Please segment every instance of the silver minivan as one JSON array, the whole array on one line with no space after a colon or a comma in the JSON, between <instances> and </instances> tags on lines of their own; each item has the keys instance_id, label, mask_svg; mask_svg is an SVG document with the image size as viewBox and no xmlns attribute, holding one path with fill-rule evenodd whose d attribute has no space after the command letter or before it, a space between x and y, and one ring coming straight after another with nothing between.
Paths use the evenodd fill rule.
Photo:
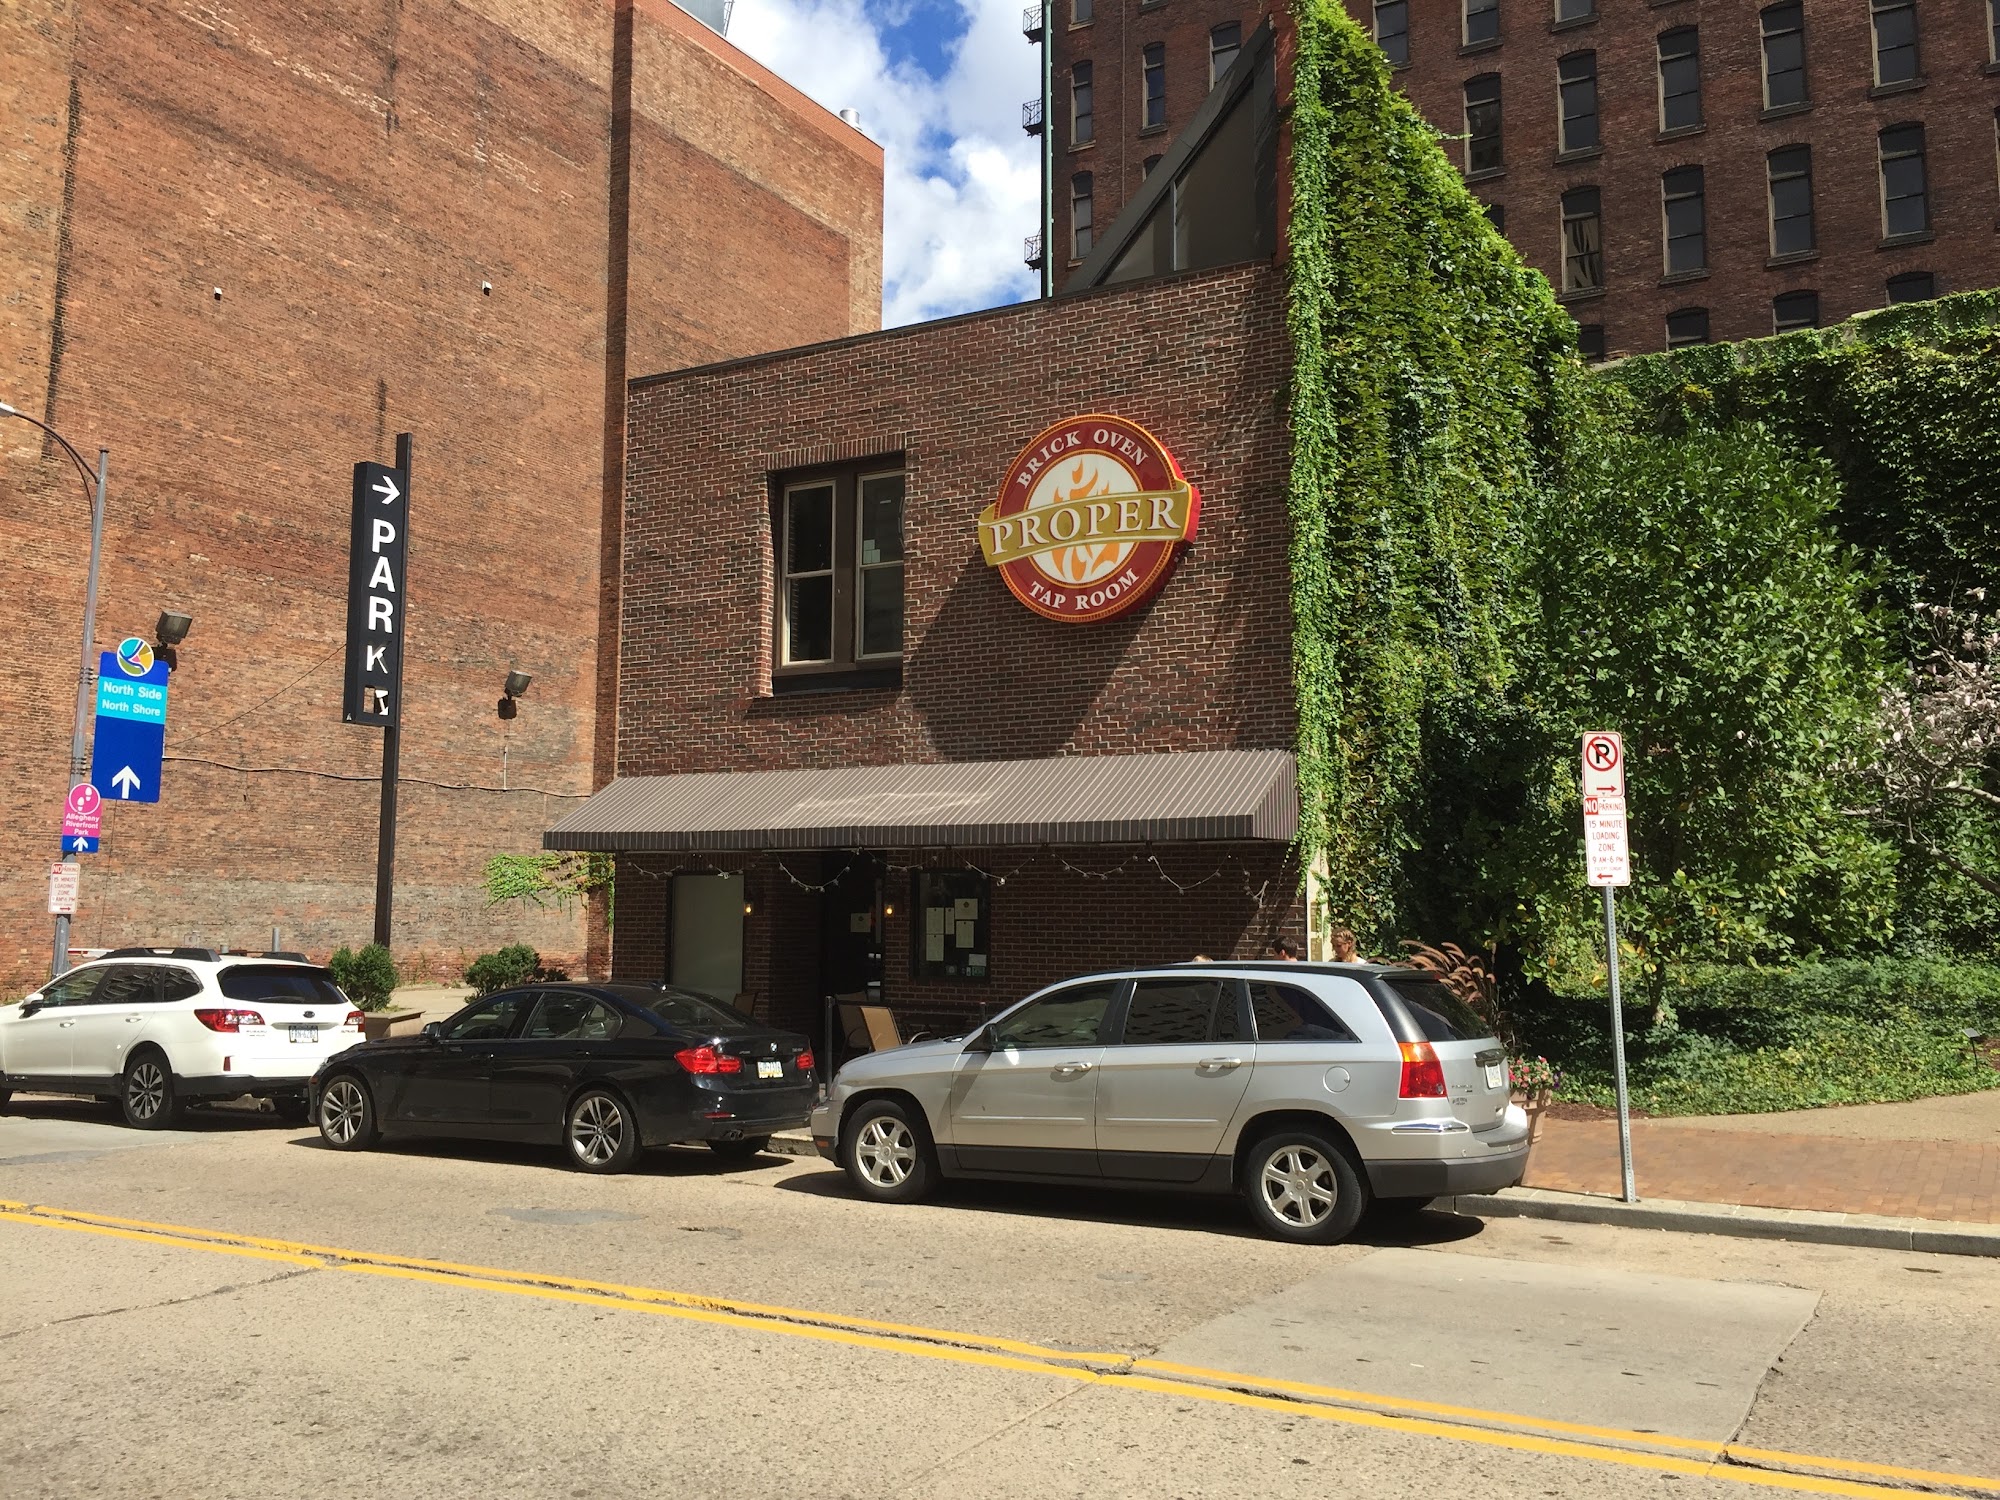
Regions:
<instances>
[{"instance_id":1,"label":"silver minivan","mask_svg":"<svg viewBox=\"0 0 2000 1500\"><path fill-rule=\"evenodd\" d=\"M987 1178L1242 1195L1261 1228L1280 1239L1327 1244L1348 1236L1370 1204L1406 1211L1446 1194L1493 1191L1519 1182L1526 1163L1528 1124L1511 1097L1506 1055L1485 1021L1432 975L1412 969L1356 964L1199 962L1078 977L1040 991L969 1034L865 1055L843 1066L811 1122L816 1145L869 1199L914 1201L943 1178Z\"/></svg>"}]
</instances>

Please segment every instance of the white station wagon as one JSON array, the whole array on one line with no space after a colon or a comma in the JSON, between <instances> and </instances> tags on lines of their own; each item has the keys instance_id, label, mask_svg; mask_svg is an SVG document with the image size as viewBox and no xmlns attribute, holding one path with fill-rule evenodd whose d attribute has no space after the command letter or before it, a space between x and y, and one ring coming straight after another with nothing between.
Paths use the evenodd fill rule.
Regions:
<instances>
[{"instance_id":1,"label":"white station wagon","mask_svg":"<svg viewBox=\"0 0 2000 1500\"><path fill-rule=\"evenodd\" d=\"M281 1117L302 1124L307 1118L307 1083L323 1060L363 1039L362 1018L325 969L294 955L220 955L205 948L122 948L74 968L17 1002L0 1005L0 1108L15 1091L116 1098L132 1127L168 1127L191 1100L254 1096L272 1099Z\"/></svg>"}]
</instances>

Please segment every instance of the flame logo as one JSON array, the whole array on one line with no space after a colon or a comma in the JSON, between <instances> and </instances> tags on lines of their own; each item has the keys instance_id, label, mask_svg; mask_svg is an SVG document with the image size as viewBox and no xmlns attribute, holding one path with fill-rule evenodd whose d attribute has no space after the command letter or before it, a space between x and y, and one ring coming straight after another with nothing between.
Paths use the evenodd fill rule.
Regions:
<instances>
[{"instance_id":1,"label":"flame logo","mask_svg":"<svg viewBox=\"0 0 2000 1500\"><path fill-rule=\"evenodd\" d=\"M1035 555L1036 566L1056 580L1073 585L1088 584L1110 572L1123 560L1130 549L1129 543L1107 542L1068 544ZM1044 504L1069 502L1112 493L1111 481L1101 476L1096 464L1088 459L1079 459L1070 470L1067 485L1058 477Z\"/></svg>"}]
</instances>

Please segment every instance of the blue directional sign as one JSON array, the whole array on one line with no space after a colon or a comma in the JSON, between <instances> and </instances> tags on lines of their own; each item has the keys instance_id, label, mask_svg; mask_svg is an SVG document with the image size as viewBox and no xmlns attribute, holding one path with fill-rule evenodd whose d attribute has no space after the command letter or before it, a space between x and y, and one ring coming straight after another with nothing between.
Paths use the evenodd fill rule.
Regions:
<instances>
[{"instance_id":1,"label":"blue directional sign","mask_svg":"<svg viewBox=\"0 0 2000 1500\"><path fill-rule=\"evenodd\" d=\"M106 801L159 802L168 694L168 667L142 639L130 638L100 657L91 781Z\"/></svg>"},{"instance_id":2,"label":"blue directional sign","mask_svg":"<svg viewBox=\"0 0 2000 1500\"><path fill-rule=\"evenodd\" d=\"M99 838L79 835L60 838L59 845L60 853L64 855L99 852Z\"/></svg>"}]
</instances>

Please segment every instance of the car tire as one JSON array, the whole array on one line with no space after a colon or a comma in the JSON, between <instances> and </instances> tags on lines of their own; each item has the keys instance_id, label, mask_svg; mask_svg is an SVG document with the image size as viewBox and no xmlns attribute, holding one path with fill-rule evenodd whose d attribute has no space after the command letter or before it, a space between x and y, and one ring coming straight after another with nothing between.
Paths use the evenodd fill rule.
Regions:
<instances>
[{"instance_id":1,"label":"car tire","mask_svg":"<svg viewBox=\"0 0 2000 1500\"><path fill-rule=\"evenodd\" d=\"M924 1123L915 1111L895 1099L868 1100L856 1108L842 1129L839 1153L842 1165L851 1183L862 1196L878 1202L909 1203L929 1194L938 1177L934 1148Z\"/></svg>"},{"instance_id":2,"label":"car tire","mask_svg":"<svg viewBox=\"0 0 2000 1500\"><path fill-rule=\"evenodd\" d=\"M1347 1151L1327 1135L1310 1129L1287 1129L1260 1138L1246 1155L1242 1189L1253 1218L1268 1236L1296 1243L1327 1245L1339 1243L1353 1231L1369 1205L1368 1192Z\"/></svg>"},{"instance_id":3,"label":"car tire","mask_svg":"<svg viewBox=\"0 0 2000 1500\"><path fill-rule=\"evenodd\" d=\"M716 1155L726 1161L734 1162L751 1160L766 1150L770 1140L770 1136L758 1136L731 1140L708 1140L707 1145Z\"/></svg>"},{"instance_id":4,"label":"car tire","mask_svg":"<svg viewBox=\"0 0 2000 1500\"><path fill-rule=\"evenodd\" d=\"M640 1153L640 1141L636 1119L622 1097L604 1088L590 1088L578 1095L566 1114L563 1140L571 1164L584 1171L601 1174L621 1173L630 1169Z\"/></svg>"},{"instance_id":5,"label":"car tire","mask_svg":"<svg viewBox=\"0 0 2000 1500\"><path fill-rule=\"evenodd\" d=\"M128 1062L121 1079L119 1101L126 1124L136 1129L164 1129L180 1123L186 1104L178 1095L177 1083L167 1058L155 1049L148 1048L136 1053Z\"/></svg>"},{"instance_id":6,"label":"car tire","mask_svg":"<svg viewBox=\"0 0 2000 1500\"><path fill-rule=\"evenodd\" d=\"M333 1149L348 1151L368 1149L379 1140L380 1132L370 1091L364 1081L350 1072L331 1077L321 1089L316 1122L323 1141Z\"/></svg>"},{"instance_id":7,"label":"car tire","mask_svg":"<svg viewBox=\"0 0 2000 1500\"><path fill-rule=\"evenodd\" d=\"M310 1101L306 1093L275 1095L272 1100L275 1114L286 1124L295 1126L309 1123L312 1118Z\"/></svg>"}]
</instances>

